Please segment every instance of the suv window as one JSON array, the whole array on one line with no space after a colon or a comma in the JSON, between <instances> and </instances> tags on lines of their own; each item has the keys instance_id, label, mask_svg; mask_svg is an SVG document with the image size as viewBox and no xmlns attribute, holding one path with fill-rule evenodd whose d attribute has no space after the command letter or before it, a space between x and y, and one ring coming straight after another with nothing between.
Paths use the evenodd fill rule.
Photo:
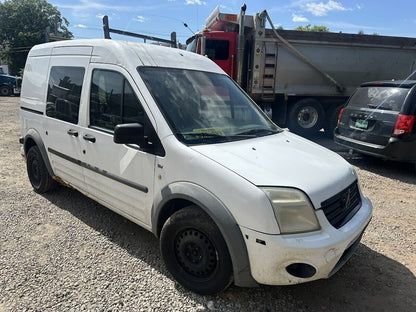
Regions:
<instances>
[{"instance_id":1,"label":"suv window","mask_svg":"<svg viewBox=\"0 0 416 312\"><path fill-rule=\"evenodd\" d=\"M51 69L48 89L46 111L47 116L55 118L72 123L77 124L78 122L80 99L85 69L81 67L53 66Z\"/></svg>"},{"instance_id":2,"label":"suv window","mask_svg":"<svg viewBox=\"0 0 416 312\"><path fill-rule=\"evenodd\" d=\"M129 123L133 123L137 122L142 123L144 119L144 111L131 86L122 74L114 71L102 70L93 70L90 98L90 126L93 126L113 131L116 124Z\"/></svg>"},{"instance_id":3,"label":"suv window","mask_svg":"<svg viewBox=\"0 0 416 312\"><path fill-rule=\"evenodd\" d=\"M354 93L349 102L348 105L354 107L360 107L380 109L396 111L400 111L404 103L406 97L410 89L405 88L393 87L385 87L369 86L360 88Z\"/></svg>"}]
</instances>

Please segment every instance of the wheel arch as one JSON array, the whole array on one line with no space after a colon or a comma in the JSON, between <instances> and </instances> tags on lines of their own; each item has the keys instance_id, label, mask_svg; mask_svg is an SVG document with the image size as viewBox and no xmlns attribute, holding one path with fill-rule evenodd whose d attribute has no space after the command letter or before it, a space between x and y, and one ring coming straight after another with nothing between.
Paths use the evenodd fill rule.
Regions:
<instances>
[{"instance_id":1,"label":"wheel arch","mask_svg":"<svg viewBox=\"0 0 416 312\"><path fill-rule=\"evenodd\" d=\"M220 231L226 243L232 262L235 285L243 287L254 287L258 285L251 275L250 265L247 250L243 236L236 221L232 215L222 202L207 190L198 185L187 182L178 182L167 186L160 192L155 201L152 211L152 232L159 238L162 227L168 218L177 211L189 205L196 205L202 210L209 215Z\"/></svg>"},{"instance_id":2,"label":"wheel arch","mask_svg":"<svg viewBox=\"0 0 416 312\"><path fill-rule=\"evenodd\" d=\"M23 145L25 158L31 147L36 145L38 147L50 176L53 177L55 176L52 169L47 153L46 148L40 135L37 131L33 129L29 129L25 135Z\"/></svg>"}]
</instances>

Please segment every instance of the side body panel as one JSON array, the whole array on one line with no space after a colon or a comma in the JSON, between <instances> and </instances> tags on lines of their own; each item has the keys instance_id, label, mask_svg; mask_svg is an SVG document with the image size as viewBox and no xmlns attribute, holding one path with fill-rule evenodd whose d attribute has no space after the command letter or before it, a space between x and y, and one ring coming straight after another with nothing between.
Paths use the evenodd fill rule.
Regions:
<instances>
[{"instance_id":1,"label":"side body panel","mask_svg":"<svg viewBox=\"0 0 416 312\"><path fill-rule=\"evenodd\" d=\"M78 124L69 122L53 117L45 116L45 124L44 122L45 134L44 140L48 153L50 162L55 175L71 185L85 192L85 185L81 163L82 145L81 129ZM53 50L50 65L50 70L54 67L74 67L87 69L90 59L92 48L89 47L80 48L71 55L67 50L67 54L63 54L60 48ZM59 95L54 102L48 102L45 98L46 108L50 107L67 106L66 110L74 109L73 105L67 101L59 98ZM48 86L50 92L53 93L53 89L63 89L58 86ZM83 86L81 93L81 98L86 91ZM72 114L78 114L79 120L79 112L73 111ZM84 75L84 87L85 85L85 73Z\"/></svg>"}]
</instances>

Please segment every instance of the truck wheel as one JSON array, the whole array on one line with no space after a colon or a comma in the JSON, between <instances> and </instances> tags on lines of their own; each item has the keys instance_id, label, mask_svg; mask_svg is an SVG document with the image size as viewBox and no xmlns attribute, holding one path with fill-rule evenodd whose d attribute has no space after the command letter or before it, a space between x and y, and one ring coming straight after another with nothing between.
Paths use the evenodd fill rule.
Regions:
<instances>
[{"instance_id":1,"label":"truck wheel","mask_svg":"<svg viewBox=\"0 0 416 312\"><path fill-rule=\"evenodd\" d=\"M160 242L161 254L168 269L175 279L184 287L196 293L203 295L212 295L224 290L232 283L232 265L230 256L225 242L218 228L208 215L195 206L190 206L176 212L167 220L162 229L161 233Z\"/></svg>"},{"instance_id":2,"label":"truck wheel","mask_svg":"<svg viewBox=\"0 0 416 312\"><path fill-rule=\"evenodd\" d=\"M10 94L10 90L8 86L0 86L0 95L3 96L9 96Z\"/></svg>"},{"instance_id":3,"label":"truck wheel","mask_svg":"<svg viewBox=\"0 0 416 312\"><path fill-rule=\"evenodd\" d=\"M317 100L313 99L304 99L295 103L291 108L289 112L288 126L291 131L298 134L303 135L310 135L315 133L321 129L322 127L325 116L324 110L322 106Z\"/></svg>"},{"instance_id":4,"label":"truck wheel","mask_svg":"<svg viewBox=\"0 0 416 312\"><path fill-rule=\"evenodd\" d=\"M324 124L325 135L330 138L333 138L334 133L334 129L336 128L340 111L342 109L343 105L339 105L332 108L328 111Z\"/></svg>"},{"instance_id":5,"label":"truck wheel","mask_svg":"<svg viewBox=\"0 0 416 312\"><path fill-rule=\"evenodd\" d=\"M55 188L58 183L50 176L38 147L34 146L29 149L27 156L27 171L30 182L35 192L39 193L43 193L51 190Z\"/></svg>"}]
</instances>

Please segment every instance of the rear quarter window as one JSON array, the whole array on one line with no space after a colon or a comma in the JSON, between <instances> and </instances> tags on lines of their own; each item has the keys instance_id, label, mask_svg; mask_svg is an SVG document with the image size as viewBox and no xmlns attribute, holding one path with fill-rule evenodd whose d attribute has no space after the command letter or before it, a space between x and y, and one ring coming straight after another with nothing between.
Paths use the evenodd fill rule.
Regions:
<instances>
[{"instance_id":1,"label":"rear quarter window","mask_svg":"<svg viewBox=\"0 0 416 312\"><path fill-rule=\"evenodd\" d=\"M348 106L363 108L368 108L384 110L399 111L401 110L407 95L410 90L406 88L392 87L387 87L369 86L367 87L359 88L353 95L349 101Z\"/></svg>"}]
</instances>

